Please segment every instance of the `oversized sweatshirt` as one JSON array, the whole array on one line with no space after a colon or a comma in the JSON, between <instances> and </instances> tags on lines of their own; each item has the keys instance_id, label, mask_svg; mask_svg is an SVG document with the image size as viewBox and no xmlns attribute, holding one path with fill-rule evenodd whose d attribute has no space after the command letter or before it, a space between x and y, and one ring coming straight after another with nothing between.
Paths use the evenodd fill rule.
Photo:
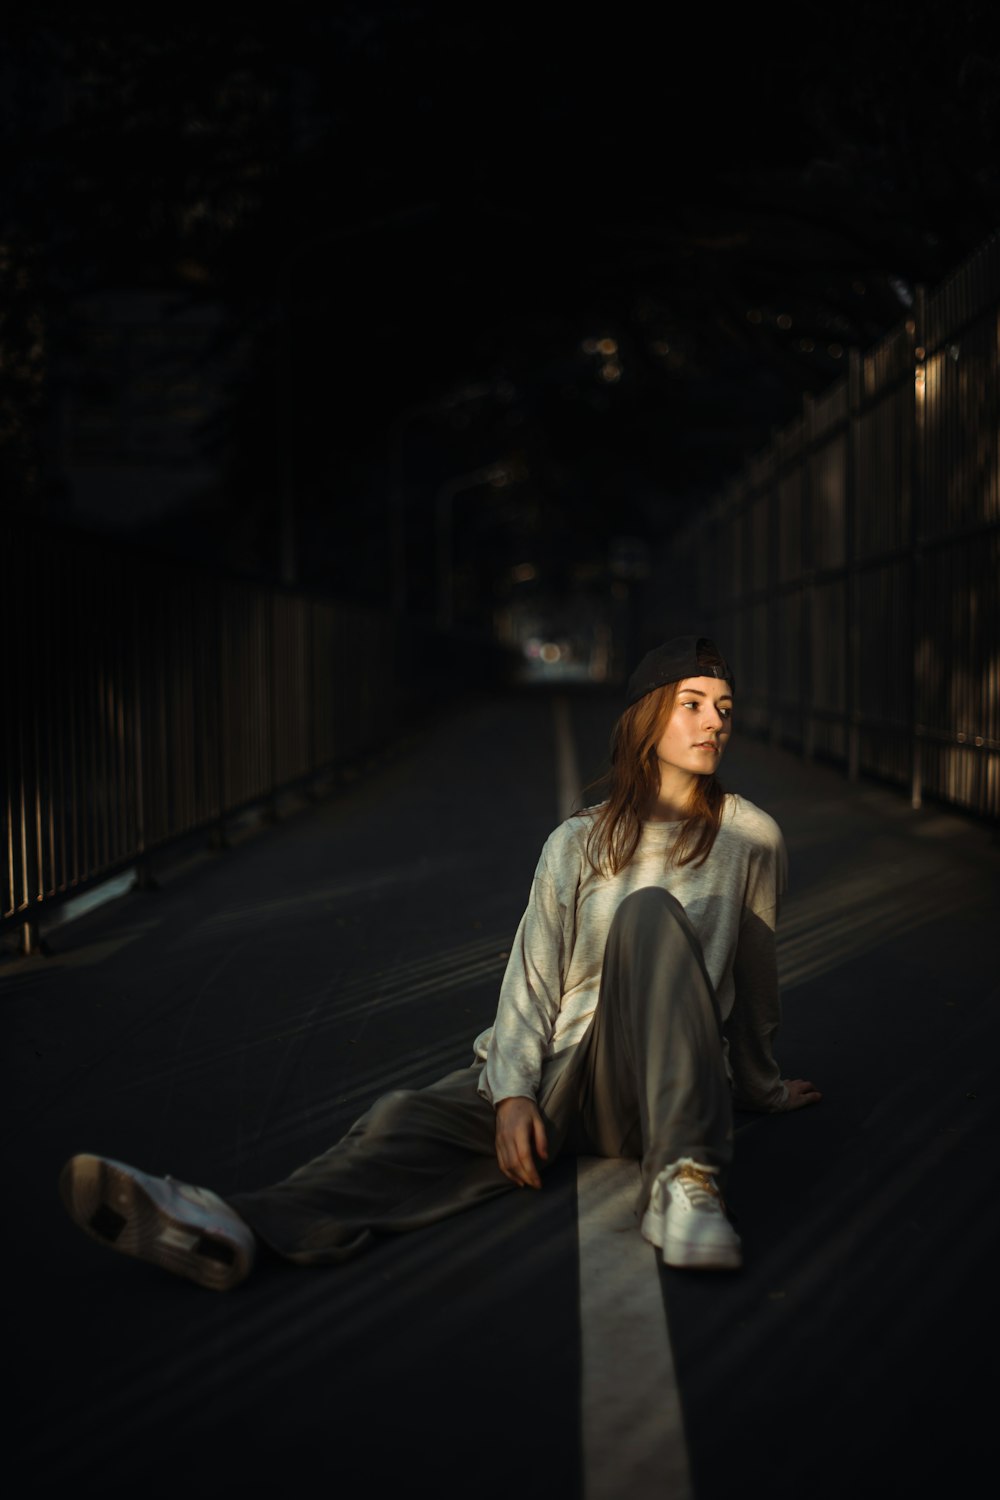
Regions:
<instances>
[{"instance_id":1,"label":"oversized sweatshirt","mask_svg":"<svg viewBox=\"0 0 1000 1500\"><path fill-rule=\"evenodd\" d=\"M568 819L553 831L542 849L526 908L515 937L502 983L495 1023L474 1042L476 1057L484 1062L478 1091L494 1105L511 1096L537 1097L544 1061L579 1043L598 1003L603 956L611 921L624 897L645 886L662 886L680 902L697 933L722 1016L724 1057L737 1106L767 1111L783 1109L787 1096L772 1049L780 1018L774 934L788 867L781 830L771 817L746 799L729 793L713 849L704 864L675 867L669 858L680 824L645 822L635 857L616 876L598 876L588 863L585 846L594 820L586 812Z\"/></svg>"}]
</instances>

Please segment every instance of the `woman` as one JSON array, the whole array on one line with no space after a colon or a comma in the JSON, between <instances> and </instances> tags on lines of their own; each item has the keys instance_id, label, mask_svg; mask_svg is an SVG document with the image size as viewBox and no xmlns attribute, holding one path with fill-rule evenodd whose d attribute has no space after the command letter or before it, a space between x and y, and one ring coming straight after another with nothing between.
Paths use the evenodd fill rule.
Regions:
<instances>
[{"instance_id":1,"label":"woman","mask_svg":"<svg viewBox=\"0 0 1000 1500\"><path fill-rule=\"evenodd\" d=\"M273 1187L228 1198L96 1156L75 1156L59 1181L64 1204L79 1226L101 1242L222 1291L249 1275L260 1241L293 1263L314 1264L347 1259L379 1235L420 1228L514 1187L540 1188L544 1166L563 1151L641 1160L640 1231L674 1268L733 1269L741 1264L740 1242L725 1213L718 1183L733 1157L732 1106L782 1112L817 1102L821 1096L808 1080L782 1081L771 1047L780 1020L774 933L786 867L784 844L775 821L750 802L723 792L715 773L731 732L734 676L713 641L685 635L649 652L629 681L626 707L614 729L607 801L567 820L546 841L508 963L494 1025L475 1042L475 1062L426 1088L385 1094L339 1143Z\"/></svg>"}]
</instances>

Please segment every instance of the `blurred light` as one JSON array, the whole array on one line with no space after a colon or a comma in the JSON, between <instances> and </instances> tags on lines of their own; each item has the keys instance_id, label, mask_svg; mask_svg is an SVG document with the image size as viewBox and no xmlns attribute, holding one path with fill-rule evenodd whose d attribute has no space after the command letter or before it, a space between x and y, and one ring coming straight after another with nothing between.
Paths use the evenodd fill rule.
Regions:
<instances>
[{"instance_id":1,"label":"blurred light","mask_svg":"<svg viewBox=\"0 0 1000 1500\"><path fill-rule=\"evenodd\" d=\"M917 346L914 351L915 358L918 362L922 362L925 359L926 351L923 346Z\"/></svg>"},{"instance_id":2,"label":"blurred light","mask_svg":"<svg viewBox=\"0 0 1000 1500\"><path fill-rule=\"evenodd\" d=\"M813 341L808 338L799 339L798 347L802 352L809 353L813 351L815 346Z\"/></svg>"},{"instance_id":3,"label":"blurred light","mask_svg":"<svg viewBox=\"0 0 1000 1500\"><path fill-rule=\"evenodd\" d=\"M912 336L916 330L916 324L914 319L907 319L905 325L906 332Z\"/></svg>"},{"instance_id":4,"label":"blurred light","mask_svg":"<svg viewBox=\"0 0 1000 1500\"><path fill-rule=\"evenodd\" d=\"M762 315L759 309L750 309L747 313L747 320L753 324L760 324L762 320Z\"/></svg>"},{"instance_id":5,"label":"blurred light","mask_svg":"<svg viewBox=\"0 0 1000 1500\"><path fill-rule=\"evenodd\" d=\"M917 397L922 399L925 395L925 367L921 364L916 367L915 374L915 393Z\"/></svg>"},{"instance_id":6,"label":"blurred light","mask_svg":"<svg viewBox=\"0 0 1000 1500\"><path fill-rule=\"evenodd\" d=\"M614 356L618 351L618 346L616 341L608 336L600 340L597 345L597 351L606 356Z\"/></svg>"},{"instance_id":7,"label":"blurred light","mask_svg":"<svg viewBox=\"0 0 1000 1500\"><path fill-rule=\"evenodd\" d=\"M948 346L948 353L952 360L956 362L958 361L960 354L960 345L957 343L953 343Z\"/></svg>"},{"instance_id":8,"label":"blurred light","mask_svg":"<svg viewBox=\"0 0 1000 1500\"><path fill-rule=\"evenodd\" d=\"M838 343L831 343L828 347L827 353L834 359L838 359L842 357L844 352L843 346Z\"/></svg>"},{"instance_id":9,"label":"blurred light","mask_svg":"<svg viewBox=\"0 0 1000 1500\"><path fill-rule=\"evenodd\" d=\"M531 637L524 642L524 651L526 656L530 659L538 659L541 653L541 643L537 638Z\"/></svg>"},{"instance_id":10,"label":"blurred light","mask_svg":"<svg viewBox=\"0 0 1000 1500\"><path fill-rule=\"evenodd\" d=\"M664 357L670 354L670 344L663 340L658 340L653 343L652 347L655 353Z\"/></svg>"},{"instance_id":11,"label":"blurred light","mask_svg":"<svg viewBox=\"0 0 1000 1500\"><path fill-rule=\"evenodd\" d=\"M178 274L185 280L196 283L205 283L211 281L211 273L205 265L192 258L186 258L177 263L176 268Z\"/></svg>"},{"instance_id":12,"label":"blurred light","mask_svg":"<svg viewBox=\"0 0 1000 1500\"><path fill-rule=\"evenodd\" d=\"M600 371L601 378L608 383L615 383L621 378L622 370L620 365L613 361L607 361L601 366Z\"/></svg>"},{"instance_id":13,"label":"blurred light","mask_svg":"<svg viewBox=\"0 0 1000 1500\"><path fill-rule=\"evenodd\" d=\"M787 330L792 326L792 319L790 315L782 313L778 315L776 320L778 327Z\"/></svg>"},{"instance_id":14,"label":"blurred light","mask_svg":"<svg viewBox=\"0 0 1000 1500\"><path fill-rule=\"evenodd\" d=\"M511 571L511 577L514 582L526 582L534 580L537 576L537 570L534 565L527 563L523 563L513 567Z\"/></svg>"},{"instance_id":15,"label":"blurred light","mask_svg":"<svg viewBox=\"0 0 1000 1500\"><path fill-rule=\"evenodd\" d=\"M541 646L539 654L543 662L549 665L553 665L561 659L563 653L561 648L556 643L548 642Z\"/></svg>"},{"instance_id":16,"label":"blurred light","mask_svg":"<svg viewBox=\"0 0 1000 1500\"><path fill-rule=\"evenodd\" d=\"M592 355L598 353L598 341L593 338L588 338L582 341L582 349L585 354Z\"/></svg>"}]
</instances>

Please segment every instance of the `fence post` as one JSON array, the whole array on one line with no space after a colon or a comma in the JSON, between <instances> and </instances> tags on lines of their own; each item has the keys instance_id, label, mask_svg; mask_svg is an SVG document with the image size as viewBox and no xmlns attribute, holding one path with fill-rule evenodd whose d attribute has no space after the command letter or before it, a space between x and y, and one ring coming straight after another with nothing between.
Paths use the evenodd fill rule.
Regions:
<instances>
[{"instance_id":1,"label":"fence post","mask_svg":"<svg viewBox=\"0 0 1000 1500\"><path fill-rule=\"evenodd\" d=\"M307 707L307 725L309 773L307 783L307 796L312 801L318 800L320 794L317 780L319 769L319 740L317 698L317 618L319 607L318 601L311 598L302 600L302 606L305 610L307 643L305 680Z\"/></svg>"},{"instance_id":2,"label":"fence post","mask_svg":"<svg viewBox=\"0 0 1000 1500\"><path fill-rule=\"evenodd\" d=\"M276 823L278 818L277 803L277 672L278 628L277 623L278 595L272 590L265 618L265 649L267 654L266 669L268 772L268 788L265 800L263 817L265 822Z\"/></svg>"},{"instance_id":3,"label":"fence post","mask_svg":"<svg viewBox=\"0 0 1000 1500\"><path fill-rule=\"evenodd\" d=\"M215 730L217 778L217 818L209 834L209 848L220 852L229 848L226 819L227 805L227 762L224 657L226 614L223 582L215 580L215 625L213 647L215 674Z\"/></svg>"},{"instance_id":4,"label":"fence post","mask_svg":"<svg viewBox=\"0 0 1000 1500\"><path fill-rule=\"evenodd\" d=\"M921 809L923 778L924 712L922 673L917 626L921 617L919 603L923 585L924 562L922 544L922 522L925 498L925 423L927 336L925 289L921 286L916 289L914 317L907 325L911 333L914 358L914 381L912 397L912 445L909 541L910 559L910 597L909 622L911 669L910 701L911 723L911 776L910 799L913 810Z\"/></svg>"},{"instance_id":5,"label":"fence post","mask_svg":"<svg viewBox=\"0 0 1000 1500\"><path fill-rule=\"evenodd\" d=\"M858 502L858 478L860 462L861 368L861 356L856 347L848 350L848 400L847 461L845 483L845 694L847 745L847 775L850 782L858 781L860 763L859 720L859 647L860 643L858 574L856 548L856 514Z\"/></svg>"},{"instance_id":6,"label":"fence post","mask_svg":"<svg viewBox=\"0 0 1000 1500\"><path fill-rule=\"evenodd\" d=\"M147 807L144 768L144 746L142 684L143 680L141 643L145 614L140 605L140 585L133 576L132 584L133 618L132 624L133 704L133 757L134 812L136 835L136 888L142 890L156 889L156 883L151 876L147 846Z\"/></svg>"},{"instance_id":7,"label":"fence post","mask_svg":"<svg viewBox=\"0 0 1000 1500\"><path fill-rule=\"evenodd\" d=\"M812 461L815 427L815 401L807 392L803 397L802 455L802 478L800 508L800 576L801 580L800 663L799 685L802 755L807 764L814 758L815 722L812 710L813 700L813 650L814 576L812 534Z\"/></svg>"},{"instance_id":8,"label":"fence post","mask_svg":"<svg viewBox=\"0 0 1000 1500\"><path fill-rule=\"evenodd\" d=\"M16 600L13 618L14 649L11 654L17 772L16 799L19 826L14 838L19 838L20 848L22 907L30 912L38 910L43 888L43 864L40 854L40 754L38 716L39 670L36 645L31 630L33 611L27 607L35 580L29 571L27 587L22 579L15 587ZM43 951L37 917L28 915L21 923L20 947L25 957Z\"/></svg>"},{"instance_id":9,"label":"fence post","mask_svg":"<svg viewBox=\"0 0 1000 1500\"><path fill-rule=\"evenodd\" d=\"M777 502L778 491L777 480L779 429L772 425L765 491L766 517L765 573L764 587L766 629L767 725L767 744L773 749L780 741L780 699L777 689L779 674L779 657L778 624L780 613L780 601L778 595L778 582L780 575L779 537L780 531L780 508Z\"/></svg>"}]
</instances>

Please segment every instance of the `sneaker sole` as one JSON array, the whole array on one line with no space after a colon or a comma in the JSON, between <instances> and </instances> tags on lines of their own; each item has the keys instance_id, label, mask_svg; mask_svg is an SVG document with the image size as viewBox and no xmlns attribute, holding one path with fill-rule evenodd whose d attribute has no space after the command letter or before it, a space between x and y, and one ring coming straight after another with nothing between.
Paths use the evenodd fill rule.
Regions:
<instances>
[{"instance_id":1,"label":"sneaker sole","mask_svg":"<svg viewBox=\"0 0 1000 1500\"><path fill-rule=\"evenodd\" d=\"M73 1157L65 1165L59 1179L60 1197L70 1217L86 1234L108 1248L158 1266L214 1291L226 1291L242 1282L250 1272L253 1260L252 1251L224 1234L213 1233L178 1217L167 1204L170 1191L157 1179L107 1159L85 1154Z\"/></svg>"},{"instance_id":2,"label":"sneaker sole","mask_svg":"<svg viewBox=\"0 0 1000 1500\"><path fill-rule=\"evenodd\" d=\"M645 1240L660 1250L663 1245L662 1220L662 1214L656 1214L647 1209L640 1224L640 1233Z\"/></svg>"},{"instance_id":3,"label":"sneaker sole","mask_svg":"<svg viewBox=\"0 0 1000 1500\"><path fill-rule=\"evenodd\" d=\"M742 1254L739 1245L725 1245L697 1244L683 1241L672 1243L668 1234L663 1250L663 1259L665 1264L674 1269L724 1270L736 1270L742 1268Z\"/></svg>"}]
</instances>

